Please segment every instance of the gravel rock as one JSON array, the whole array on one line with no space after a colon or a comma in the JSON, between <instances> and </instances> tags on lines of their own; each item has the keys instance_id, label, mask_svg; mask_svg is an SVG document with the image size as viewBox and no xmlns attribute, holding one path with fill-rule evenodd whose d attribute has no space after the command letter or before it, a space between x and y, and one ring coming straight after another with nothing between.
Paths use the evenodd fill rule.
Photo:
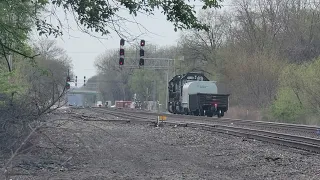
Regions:
<instances>
[{"instance_id":1,"label":"gravel rock","mask_svg":"<svg viewBox=\"0 0 320 180\"><path fill-rule=\"evenodd\" d=\"M205 117L197 116L198 117L192 116L181 115L175 114L176 115L170 114L169 119L171 120L175 120L189 122L209 123L228 126L246 128L251 128L259 130L269 131L281 133L290 134L301 136L310 137L318 139L320 139L320 135L316 130L312 132L308 131L304 132L306 131L288 129L281 127L268 127L263 125L251 124L252 125L247 124L243 124L235 122L232 122L228 121L228 118ZM98 115L96 114L105 114L107 109L99 108L100 109L95 109L87 110L86 113ZM135 114L136 115L154 117L155 115L156 114L152 114L146 115L147 114L142 114L138 111L127 109L129 110L124 110L124 112L130 113L130 112Z\"/></svg>"},{"instance_id":2,"label":"gravel rock","mask_svg":"<svg viewBox=\"0 0 320 180\"><path fill-rule=\"evenodd\" d=\"M16 175L11 179L78 179L83 180L124 179L247 179L320 179L320 156L312 153L262 142L207 131L194 128L164 126L156 128L151 124L142 124L119 122L86 122L80 119L66 122L58 128L47 128L43 131L50 138L50 142L43 136L38 136L38 143L31 151L16 158L12 174L25 171L25 175ZM88 111L79 109L74 111L79 113ZM71 116L66 113L61 112L62 116ZM91 117L100 115L92 113Z\"/></svg>"}]
</instances>

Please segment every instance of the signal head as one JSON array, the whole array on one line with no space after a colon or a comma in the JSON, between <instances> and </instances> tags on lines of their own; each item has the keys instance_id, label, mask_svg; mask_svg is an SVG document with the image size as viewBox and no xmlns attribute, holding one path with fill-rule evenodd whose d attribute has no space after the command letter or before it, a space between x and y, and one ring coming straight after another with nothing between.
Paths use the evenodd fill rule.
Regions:
<instances>
[{"instance_id":1,"label":"signal head","mask_svg":"<svg viewBox=\"0 0 320 180\"><path fill-rule=\"evenodd\" d=\"M67 82L71 82L69 81L71 80L69 76L67 78Z\"/></svg>"},{"instance_id":2,"label":"signal head","mask_svg":"<svg viewBox=\"0 0 320 180\"><path fill-rule=\"evenodd\" d=\"M124 54L124 49L120 49L120 56L123 56Z\"/></svg>"},{"instance_id":3,"label":"signal head","mask_svg":"<svg viewBox=\"0 0 320 180\"><path fill-rule=\"evenodd\" d=\"M139 65L142 66L144 65L144 59L142 58L140 58Z\"/></svg>"},{"instance_id":4,"label":"signal head","mask_svg":"<svg viewBox=\"0 0 320 180\"><path fill-rule=\"evenodd\" d=\"M124 63L124 58L120 58L119 61L119 65L123 65Z\"/></svg>"},{"instance_id":5,"label":"signal head","mask_svg":"<svg viewBox=\"0 0 320 180\"><path fill-rule=\"evenodd\" d=\"M141 40L140 42L140 46L145 46L145 40Z\"/></svg>"},{"instance_id":6,"label":"signal head","mask_svg":"<svg viewBox=\"0 0 320 180\"><path fill-rule=\"evenodd\" d=\"M66 83L66 89L70 89L70 84L68 83Z\"/></svg>"},{"instance_id":7,"label":"signal head","mask_svg":"<svg viewBox=\"0 0 320 180\"><path fill-rule=\"evenodd\" d=\"M122 46L124 46L125 42L126 41L122 38L121 37L120 44Z\"/></svg>"},{"instance_id":8,"label":"signal head","mask_svg":"<svg viewBox=\"0 0 320 180\"><path fill-rule=\"evenodd\" d=\"M140 49L140 56L144 56L144 50L142 49Z\"/></svg>"}]
</instances>

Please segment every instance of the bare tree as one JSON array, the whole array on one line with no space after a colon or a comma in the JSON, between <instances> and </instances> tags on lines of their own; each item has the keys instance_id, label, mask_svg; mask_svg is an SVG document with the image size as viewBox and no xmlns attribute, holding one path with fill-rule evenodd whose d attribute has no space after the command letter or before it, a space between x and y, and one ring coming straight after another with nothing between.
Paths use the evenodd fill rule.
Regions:
<instances>
[{"instance_id":1,"label":"bare tree","mask_svg":"<svg viewBox=\"0 0 320 180\"><path fill-rule=\"evenodd\" d=\"M199 18L200 21L207 24L209 28L208 31L204 31L192 30L185 33L181 38L181 42L180 53L184 55L184 63L186 71L202 71L206 73L211 77L215 77L216 78L223 64L220 57L219 50L223 47L226 42L231 25L232 20L228 13L224 12L219 12L215 10L205 10L200 13Z\"/></svg>"},{"instance_id":2,"label":"bare tree","mask_svg":"<svg viewBox=\"0 0 320 180\"><path fill-rule=\"evenodd\" d=\"M9 161L16 155L23 144L25 137L29 136L33 131L43 119L41 117L43 115L51 112L57 108L63 105L63 97L66 91L65 87L67 70L70 66L67 60L49 53L50 59L41 56L34 59L35 63L33 65L26 61L18 61L15 66L13 80L11 83L17 83L17 91L11 104L4 103L0 108L0 124L2 132L0 136L1 144L1 151L4 153L14 152ZM3 102L7 102L6 97L4 97ZM52 108L55 104L57 107ZM3 168L7 170L7 166ZM56 45L52 44L53 48Z\"/></svg>"}]
</instances>

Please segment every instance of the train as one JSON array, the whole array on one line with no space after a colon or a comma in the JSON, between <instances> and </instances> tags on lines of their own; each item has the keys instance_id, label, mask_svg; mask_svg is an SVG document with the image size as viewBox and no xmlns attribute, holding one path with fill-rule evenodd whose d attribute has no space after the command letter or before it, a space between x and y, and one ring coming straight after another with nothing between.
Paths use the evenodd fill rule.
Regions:
<instances>
[{"instance_id":1,"label":"train","mask_svg":"<svg viewBox=\"0 0 320 180\"><path fill-rule=\"evenodd\" d=\"M228 110L229 104L229 98L230 94L218 94L217 81L210 81L203 73L199 72L187 72L189 73L174 76L168 83L168 97L169 95L168 104L168 111L173 114L181 114L199 116L206 116L211 117L216 116L219 118L223 117Z\"/></svg>"}]
</instances>

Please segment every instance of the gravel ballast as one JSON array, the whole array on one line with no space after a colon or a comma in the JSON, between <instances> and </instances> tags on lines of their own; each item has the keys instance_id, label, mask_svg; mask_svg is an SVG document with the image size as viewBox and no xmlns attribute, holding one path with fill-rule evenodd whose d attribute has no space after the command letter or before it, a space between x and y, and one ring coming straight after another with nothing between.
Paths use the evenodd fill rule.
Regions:
<instances>
[{"instance_id":1,"label":"gravel ballast","mask_svg":"<svg viewBox=\"0 0 320 180\"><path fill-rule=\"evenodd\" d=\"M314 138L316 139L320 139L320 134L318 134L317 130L312 131L314 132L307 131L307 132L300 130L293 130L289 128L277 127L269 127L264 125L250 124L243 124L239 122L237 124L237 121L233 122L228 121L228 119L224 118L219 118L221 119L206 117L196 116L176 115L170 114L169 118L167 119L174 120L188 122L208 123L227 126L245 128L250 128L259 130L268 131L287 134ZM100 108L95 108L88 111L87 112L87 113L92 114L93 110L96 114L104 114L108 113L108 109ZM154 117L155 117L155 115L141 114L132 110L128 110L124 112L129 113L133 111L135 115Z\"/></svg>"},{"instance_id":2,"label":"gravel ballast","mask_svg":"<svg viewBox=\"0 0 320 180\"><path fill-rule=\"evenodd\" d=\"M310 179L320 179L320 156L303 151L262 142L191 128L165 126L156 128L151 124L145 124L118 122L86 122L80 119L69 121L58 128L47 128L42 131L46 136L38 136L31 139L35 146L29 152L15 158L12 174L21 174L11 178L14 179L81 179L85 180L98 179L220 179ZM81 113L81 108L76 112ZM49 142L46 137L51 137Z\"/></svg>"}]
</instances>

